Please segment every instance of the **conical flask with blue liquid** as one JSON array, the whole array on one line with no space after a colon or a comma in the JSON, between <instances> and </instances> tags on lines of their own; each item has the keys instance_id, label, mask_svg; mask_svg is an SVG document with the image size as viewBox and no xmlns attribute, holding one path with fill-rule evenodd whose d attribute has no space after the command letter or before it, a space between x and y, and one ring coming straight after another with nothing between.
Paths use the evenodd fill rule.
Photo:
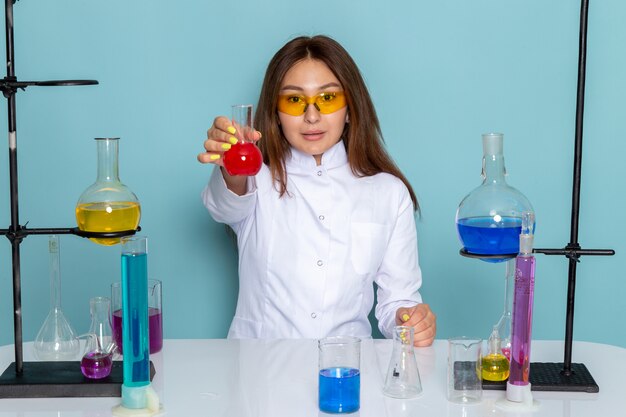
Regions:
<instances>
[{"instance_id":1,"label":"conical flask with blue liquid","mask_svg":"<svg viewBox=\"0 0 626 417\"><path fill-rule=\"evenodd\" d=\"M519 237L521 230L523 212L534 211L529 201L521 192L507 184L503 150L503 133L488 133L482 135L483 153L482 184L473 190L461 201L456 214L456 225L459 238L463 246L462 255L479 258L488 262L500 262L517 256L519 249Z\"/></svg>"}]
</instances>

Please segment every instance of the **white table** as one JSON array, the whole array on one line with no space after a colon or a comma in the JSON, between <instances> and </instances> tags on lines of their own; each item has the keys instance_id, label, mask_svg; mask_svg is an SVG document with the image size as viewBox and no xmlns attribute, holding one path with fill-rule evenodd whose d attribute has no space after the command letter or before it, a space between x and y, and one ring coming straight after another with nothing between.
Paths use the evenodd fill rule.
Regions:
<instances>
[{"instance_id":1,"label":"white table","mask_svg":"<svg viewBox=\"0 0 626 417\"><path fill-rule=\"evenodd\" d=\"M165 340L163 351L151 357L156 369L153 385L161 398L166 416L177 417L209 416L214 417L318 417L327 415L317 410L317 342L313 340L237 340L209 339L205 340ZM361 410L350 417L449 417L498 416L595 417L626 416L626 388L623 381L626 374L626 349L608 345L574 341L573 352L574 362L584 362L600 387L600 393L533 392L534 399L539 402L538 411L530 413L505 412L495 406L496 401L504 397L504 391L484 391L483 400L479 405L465 406L449 403L445 397L446 385L447 341L437 340L432 347L415 349L424 393L414 400L398 400L385 397L381 391L391 352L391 340L365 340L362 345L361 382ZM120 398L51 398L47 399L0 399L0 417L102 417L111 415L111 408L120 402ZM560 362L563 358L563 342L534 341L532 347L532 362ZM0 347L0 372L14 360L12 346ZM25 360L31 360L32 343L24 344Z\"/></svg>"}]
</instances>

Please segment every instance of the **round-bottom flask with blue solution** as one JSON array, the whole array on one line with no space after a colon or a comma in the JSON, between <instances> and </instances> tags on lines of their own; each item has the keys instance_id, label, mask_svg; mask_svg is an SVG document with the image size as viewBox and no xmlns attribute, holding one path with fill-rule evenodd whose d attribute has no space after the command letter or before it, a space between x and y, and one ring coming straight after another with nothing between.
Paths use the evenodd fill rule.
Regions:
<instances>
[{"instance_id":1,"label":"round-bottom flask with blue solution","mask_svg":"<svg viewBox=\"0 0 626 417\"><path fill-rule=\"evenodd\" d=\"M519 239L522 223L522 212L533 211L530 201L520 192L505 181L506 172L503 151L503 135L499 133L482 134L483 152L482 184L473 190L461 201L456 214L456 221L458 236L463 246L462 254L467 256L476 257L488 262L500 262L515 257L519 251Z\"/></svg>"}]
</instances>

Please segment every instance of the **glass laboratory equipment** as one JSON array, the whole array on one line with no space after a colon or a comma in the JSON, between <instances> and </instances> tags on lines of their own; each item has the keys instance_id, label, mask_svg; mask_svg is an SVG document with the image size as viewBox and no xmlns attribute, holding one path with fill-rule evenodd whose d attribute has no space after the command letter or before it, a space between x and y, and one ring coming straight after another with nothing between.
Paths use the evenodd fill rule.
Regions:
<instances>
[{"instance_id":1,"label":"glass laboratory equipment","mask_svg":"<svg viewBox=\"0 0 626 417\"><path fill-rule=\"evenodd\" d=\"M500 349L502 354L508 359L510 359L511 336L512 326L512 308L515 279L515 258L511 258L506 263L505 287L504 296L503 311L502 315L498 321L494 326L492 332L497 332L497 335L500 340Z\"/></svg>"},{"instance_id":2,"label":"glass laboratory equipment","mask_svg":"<svg viewBox=\"0 0 626 417\"><path fill-rule=\"evenodd\" d=\"M319 410L325 413L350 413L358 411L360 407L360 352L361 340L355 337L345 336L332 336L318 340L319 353L318 400Z\"/></svg>"},{"instance_id":3,"label":"glass laboratory equipment","mask_svg":"<svg viewBox=\"0 0 626 417\"><path fill-rule=\"evenodd\" d=\"M535 259L532 254L533 246L533 234L534 214L526 211L523 216L522 232L519 237L520 243L520 252L516 260L516 269L514 298L512 322L512 336L510 374L507 385L506 396L507 400L517 402L529 402L529 397L531 398L529 377L532 321L535 275Z\"/></svg>"},{"instance_id":4,"label":"glass laboratory equipment","mask_svg":"<svg viewBox=\"0 0 626 417\"><path fill-rule=\"evenodd\" d=\"M509 373L509 369L511 341L511 305L512 307L515 273L515 258L511 258L506 263L506 269L503 313L497 322L493 327L488 340L488 350L482 361L483 371L483 379L487 381L493 381L497 382L507 380Z\"/></svg>"},{"instance_id":5,"label":"glass laboratory equipment","mask_svg":"<svg viewBox=\"0 0 626 417\"><path fill-rule=\"evenodd\" d=\"M121 257L123 329L122 336L124 349L123 364L122 406L131 409L141 409L147 407L147 394L146 390L150 385L148 315L147 238L143 236L122 237L122 253Z\"/></svg>"},{"instance_id":6,"label":"glass laboratory equipment","mask_svg":"<svg viewBox=\"0 0 626 417\"><path fill-rule=\"evenodd\" d=\"M447 397L449 401L456 403L464 404L479 403L482 399L482 367L481 363L482 357L481 353L483 340L478 338L458 337L448 339L448 356L447 379Z\"/></svg>"},{"instance_id":7,"label":"glass laboratory equipment","mask_svg":"<svg viewBox=\"0 0 626 417\"><path fill-rule=\"evenodd\" d=\"M149 350L151 354L160 352L163 346L163 331L162 308L162 281L154 279L148 279L148 298ZM112 315L112 325L114 341L116 345L118 353L123 354L122 327L123 316L121 290L121 282L116 282L111 285Z\"/></svg>"},{"instance_id":8,"label":"glass laboratory equipment","mask_svg":"<svg viewBox=\"0 0 626 417\"><path fill-rule=\"evenodd\" d=\"M96 181L83 192L78 201L75 209L78 228L83 231L92 232L116 232L136 230L140 220L140 204L135 194L125 185L120 182L118 164L118 146L119 138L96 138L98 160ZM120 242L120 238L90 238L94 242L104 245L113 245Z\"/></svg>"},{"instance_id":9,"label":"glass laboratory equipment","mask_svg":"<svg viewBox=\"0 0 626 417\"><path fill-rule=\"evenodd\" d=\"M521 219L523 211L532 211L532 206L526 197L516 189L508 185L505 179L506 173L503 152L503 134L497 133L482 134L483 152L482 184L470 192L461 202L457 210L456 217L457 232L463 247L462 253L474 257L490 262L500 262L509 258L514 258L519 251L519 236L521 229Z\"/></svg>"},{"instance_id":10,"label":"glass laboratory equipment","mask_svg":"<svg viewBox=\"0 0 626 417\"><path fill-rule=\"evenodd\" d=\"M392 354L389 365L383 390L384 394L394 398L406 399L415 397L422 392L421 382L414 353L413 341L414 339L414 328L407 326L395 326L393 333L393 347Z\"/></svg>"},{"instance_id":11,"label":"glass laboratory equipment","mask_svg":"<svg viewBox=\"0 0 626 417\"><path fill-rule=\"evenodd\" d=\"M110 320L110 299L106 297L95 297L90 300L90 307L91 323L85 346L85 353L81 361L81 370L84 376L91 379L99 379L104 378L110 375L112 367L115 345L112 336L112 332Z\"/></svg>"},{"instance_id":12,"label":"glass laboratory equipment","mask_svg":"<svg viewBox=\"0 0 626 417\"><path fill-rule=\"evenodd\" d=\"M487 342L488 346L487 354L482 359L482 376L483 380L492 381L504 381L508 378L510 369L509 360L502 351L500 335L496 326L494 326L493 330Z\"/></svg>"},{"instance_id":13,"label":"glass laboratory equipment","mask_svg":"<svg viewBox=\"0 0 626 417\"><path fill-rule=\"evenodd\" d=\"M253 124L253 105L234 105L232 108L232 124L236 131L233 135L237 138L238 142L225 152L223 158L224 167L230 175L243 175L247 176L256 175L260 170L263 160L262 154L251 138L254 133Z\"/></svg>"},{"instance_id":14,"label":"glass laboratory equipment","mask_svg":"<svg viewBox=\"0 0 626 417\"><path fill-rule=\"evenodd\" d=\"M72 326L63 313L61 306L61 287L60 264L60 246L59 237L55 235L50 235L49 241L50 283L50 310L35 339L34 346L34 352L36 357L41 360L50 361L65 361L79 359L80 343Z\"/></svg>"}]
</instances>

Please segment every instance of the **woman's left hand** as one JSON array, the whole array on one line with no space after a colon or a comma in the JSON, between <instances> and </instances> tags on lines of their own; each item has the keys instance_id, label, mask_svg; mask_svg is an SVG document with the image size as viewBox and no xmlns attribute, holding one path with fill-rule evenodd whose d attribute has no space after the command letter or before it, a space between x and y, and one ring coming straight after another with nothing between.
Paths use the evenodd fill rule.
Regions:
<instances>
[{"instance_id":1,"label":"woman's left hand","mask_svg":"<svg viewBox=\"0 0 626 417\"><path fill-rule=\"evenodd\" d=\"M413 327L414 331L414 346L419 347L430 346L434 341L436 334L436 317L428 305L423 303L415 306L406 308L402 307L397 310L395 320L397 325L401 325Z\"/></svg>"}]
</instances>

